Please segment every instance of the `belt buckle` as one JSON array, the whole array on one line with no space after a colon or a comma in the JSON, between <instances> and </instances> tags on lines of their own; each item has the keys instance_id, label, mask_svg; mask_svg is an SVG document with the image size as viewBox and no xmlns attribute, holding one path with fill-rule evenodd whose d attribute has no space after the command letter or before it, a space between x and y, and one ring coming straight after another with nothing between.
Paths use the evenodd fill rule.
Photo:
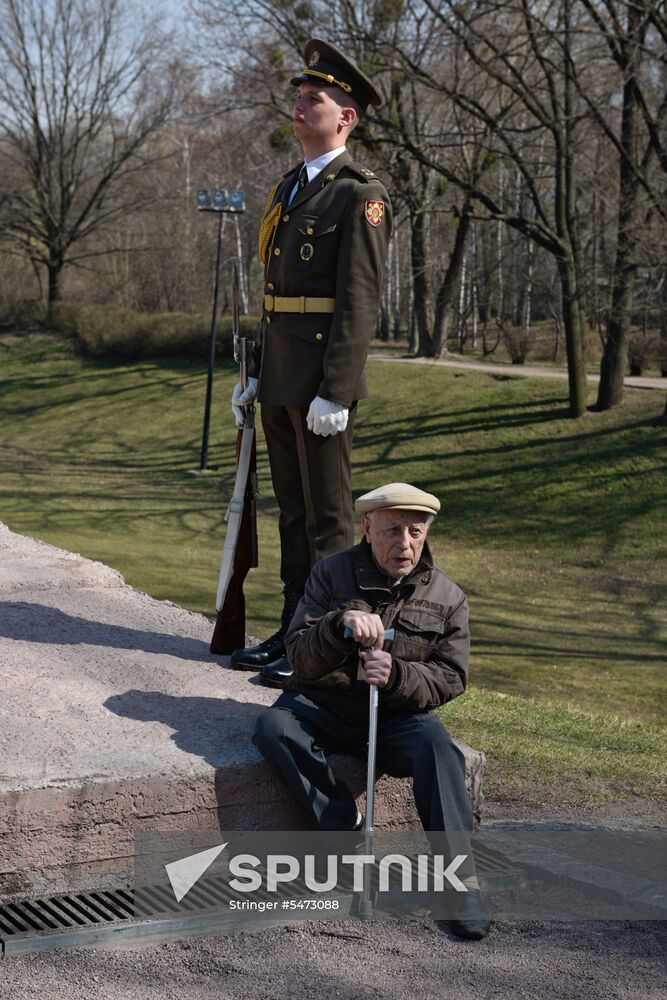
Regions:
<instances>
[{"instance_id":1,"label":"belt buckle","mask_svg":"<svg viewBox=\"0 0 667 1000\"><path fill-rule=\"evenodd\" d=\"M298 309L298 313L304 314L306 311L305 304L306 306L306 297L302 295L298 297L299 308Z\"/></svg>"},{"instance_id":2,"label":"belt buckle","mask_svg":"<svg viewBox=\"0 0 667 1000\"><path fill-rule=\"evenodd\" d=\"M275 300L273 294L265 294L264 299L264 307L267 312L272 312L275 307Z\"/></svg>"}]
</instances>

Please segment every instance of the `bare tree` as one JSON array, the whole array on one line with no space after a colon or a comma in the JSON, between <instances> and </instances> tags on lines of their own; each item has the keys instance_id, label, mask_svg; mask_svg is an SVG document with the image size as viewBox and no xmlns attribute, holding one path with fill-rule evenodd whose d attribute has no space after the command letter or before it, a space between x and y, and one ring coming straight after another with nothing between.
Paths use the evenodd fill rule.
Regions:
<instances>
[{"instance_id":1,"label":"bare tree","mask_svg":"<svg viewBox=\"0 0 667 1000\"><path fill-rule=\"evenodd\" d=\"M393 55L425 86L443 95L478 127L460 140L480 144L481 163L509 161L522 177L528 210L518 210L509 193L503 199L479 178L464 177L450 159L437 154L436 138L429 148L407 142L408 151L458 186L482 209L481 218L500 220L554 255L561 281L568 364L571 415L580 416L587 407L579 275L581 270L579 228L576 205L576 151L581 120L574 79L574 17L572 0L535 3L512 0L499 4L494 0L468 5L445 1L410 0L401 40ZM449 52L454 44L466 53L465 74L452 73ZM439 146L451 145L451 136L442 135ZM476 76L475 89L470 89L471 68Z\"/></svg>"},{"instance_id":2,"label":"bare tree","mask_svg":"<svg viewBox=\"0 0 667 1000\"><path fill-rule=\"evenodd\" d=\"M618 160L618 208L616 234L616 248L604 353L596 409L604 410L619 404L623 396L623 380L626 370L635 281L639 263L638 252L643 202L647 199L667 223L667 203L651 183L649 170L655 159L667 173L667 146L664 137L667 109L664 44L667 39L667 21L664 2L645 0L582 0L592 23L608 47L612 64L617 70L618 88L622 92L620 116L613 117L603 111L603 105L585 94L596 122L609 140Z\"/></svg>"},{"instance_id":3,"label":"bare tree","mask_svg":"<svg viewBox=\"0 0 667 1000\"><path fill-rule=\"evenodd\" d=\"M48 272L48 300L51 305L61 296L61 274L67 265L79 264L101 251L86 245L89 236L140 203L127 196L126 180L150 159L163 154L155 147L148 153L148 142L167 121L174 107L176 68L165 63L166 42L154 23L146 22L138 10L122 6L120 0L0 0L0 171L5 179L1 196L0 229L8 244Z\"/></svg>"}]
</instances>

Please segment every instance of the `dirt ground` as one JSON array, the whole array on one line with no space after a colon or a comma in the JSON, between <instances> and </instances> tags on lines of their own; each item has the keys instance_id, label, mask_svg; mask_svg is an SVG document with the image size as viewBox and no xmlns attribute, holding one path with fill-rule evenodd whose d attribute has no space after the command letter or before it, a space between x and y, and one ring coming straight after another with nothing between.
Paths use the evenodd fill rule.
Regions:
<instances>
[{"instance_id":1,"label":"dirt ground","mask_svg":"<svg viewBox=\"0 0 667 1000\"><path fill-rule=\"evenodd\" d=\"M82 950L45 953L5 960L0 966L0 997L15 1000L39 997L43 1000L210 1000L329 1000L370 1000L377 997L386 1000L492 1000L538 1000L657 1000L665 997L665 954L667 947L667 922L622 923L618 922L497 924L484 942L465 942L452 937L432 922L368 923L347 921L191 940L136 950Z\"/></svg>"}]
</instances>

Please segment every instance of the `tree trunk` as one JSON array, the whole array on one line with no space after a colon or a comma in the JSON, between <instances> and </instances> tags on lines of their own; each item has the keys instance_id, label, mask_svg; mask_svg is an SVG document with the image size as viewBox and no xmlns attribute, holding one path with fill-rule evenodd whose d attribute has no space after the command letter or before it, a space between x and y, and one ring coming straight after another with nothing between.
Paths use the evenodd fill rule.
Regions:
<instances>
[{"instance_id":1,"label":"tree trunk","mask_svg":"<svg viewBox=\"0 0 667 1000\"><path fill-rule=\"evenodd\" d=\"M465 200L458 223L454 245L447 270L437 294L433 332L433 352L436 357L440 357L446 352L448 319L451 304L455 289L461 275L470 225L470 199Z\"/></svg>"},{"instance_id":2,"label":"tree trunk","mask_svg":"<svg viewBox=\"0 0 667 1000\"><path fill-rule=\"evenodd\" d=\"M587 384L584 360L581 315L576 276L576 268L572 259L562 257L557 259L562 291L562 310L567 352L570 416L577 418L586 412L586 388Z\"/></svg>"},{"instance_id":3,"label":"tree trunk","mask_svg":"<svg viewBox=\"0 0 667 1000\"><path fill-rule=\"evenodd\" d=\"M583 334L581 318L581 303L577 275L581 273L577 219L576 188L574 154L574 121L573 106L574 84L570 59L571 49L571 0L564 0L563 9L564 34L563 39L563 119L556 131L555 218L562 249L557 259L562 291L562 308L567 357L570 415L577 419L586 412L587 384L583 348Z\"/></svg>"},{"instance_id":4,"label":"tree trunk","mask_svg":"<svg viewBox=\"0 0 667 1000\"><path fill-rule=\"evenodd\" d=\"M60 283L62 268L62 264L58 263L49 263L48 268L48 301L49 305L59 300L61 294Z\"/></svg>"},{"instance_id":5,"label":"tree trunk","mask_svg":"<svg viewBox=\"0 0 667 1000\"><path fill-rule=\"evenodd\" d=\"M618 258L613 281L611 310L607 326L607 336L601 364L599 389L596 405L596 410L606 410L622 403L624 378L628 359L628 344L636 268L631 262L624 268L619 267ZM619 257L622 250L619 246Z\"/></svg>"},{"instance_id":6,"label":"tree trunk","mask_svg":"<svg viewBox=\"0 0 667 1000\"><path fill-rule=\"evenodd\" d=\"M413 276L413 307L417 330L417 355L422 356L432 357L434 352L433 342L429 333L428 310L428 304L430 300L430 293L427 269L426 252L425 213L411 210L411 264Z\"/></svg>"},{"instance_id":7,"label":"tree trunk","mask_svg":"<svg viewBox=\"0 0 667 1000\"><path fill-rule=\"evenodd\" d=\"M393 336L395 341L399 340L401 336L401 322L400 311L401 301L400 296L401 284L400 261L400 247L397 234L395 234L395 256L394 263L395 267L394 282L393 317Z\"/></svg>"},{"instance_id":8,"label":"tree trunk","mask_svg":"<svg viewBox=\"0 0 667 1000\"><path fill-rule=\"evenodd\" d=\"M661 277L661 293L659 301L661 302L660 319L660 368L662 377L667 377L667 268L665 268Z\"/></svg>"},{"instance_id":9,"label":"tree trunk","mask_svg":"<svg viewBox=\"0 0 667 1000\"><path fill-rule=\"evenodd\" d=\"M475 225L471 223L470 232L470 277L471 299L472 337L472 349L474 353L477 349L478 335L478 296L477 273L477 251Z\"/></svg>"},{"instance_id":10,"label":"tree trunk","mask_svg":"<svg viewBox=\"0 0 667 1000\"><path fill-rule=\"evenodd\" d=\"M47 266L48 276L47 309L47 322L51 320L55 303L59 301L61 297L61 276L63 268L63 262L52 256Z\"/></svg>"},{"instance_id":11,"label":"tree trunk","mask_svg":"<svg viewBox=\"0 0 667 1000\"><path fill-rule=\"evenodd\" d=\"M639 200L639 187L635 174L637 155L636 113L638 108L637 73L639 56L638 51L638 26L643 17L638 5L628 4L628 39L621 123L621 148L619 175L619 195L616 255L612 280L611 306L607 327L607 336L601 364L600 379L596 409L605 410L621 404L623 396L623 381L627 364L628 346L636 271L637 219Z\"/></svg>"}]
</instances>

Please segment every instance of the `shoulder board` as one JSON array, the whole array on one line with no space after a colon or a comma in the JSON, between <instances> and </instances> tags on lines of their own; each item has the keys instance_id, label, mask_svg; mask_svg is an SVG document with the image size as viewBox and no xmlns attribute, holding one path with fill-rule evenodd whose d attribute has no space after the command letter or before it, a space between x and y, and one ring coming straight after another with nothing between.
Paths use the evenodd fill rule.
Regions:
<instances>
[{"instance_id":1,"label":"shoulder board","mask_svg":"<svg viewBox=\"0 0 667 1000\"><path fill-rule=\"evenodd\" d=\"M364 182L367 182L373 179L377 179L377 175L371 170L353 161L345 165L344 169L351 171L356 177Z\"/></svg>"}]
</instances>

